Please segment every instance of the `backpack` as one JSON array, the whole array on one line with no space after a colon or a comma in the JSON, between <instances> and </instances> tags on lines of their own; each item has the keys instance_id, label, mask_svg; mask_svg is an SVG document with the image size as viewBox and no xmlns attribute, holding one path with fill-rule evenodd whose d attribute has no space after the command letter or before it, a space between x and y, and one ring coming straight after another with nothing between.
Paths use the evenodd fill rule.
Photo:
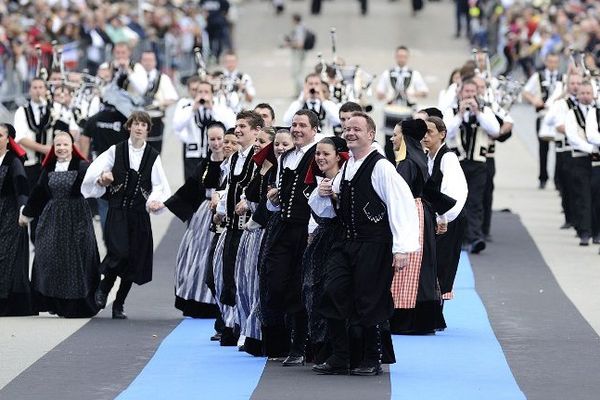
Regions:
<instances>
[{"instance_id":1,"label":"backpack","mask_svg":"<svg viewBox=\"0 0 600 400\"><path fill-rule=\"evenodd\" d=\"M306 50L311 50L315 47L316 41L316 35L311 30L307 29L305 31L305 37L303 45L303 49Z\"/></svg>"}]
</instances>

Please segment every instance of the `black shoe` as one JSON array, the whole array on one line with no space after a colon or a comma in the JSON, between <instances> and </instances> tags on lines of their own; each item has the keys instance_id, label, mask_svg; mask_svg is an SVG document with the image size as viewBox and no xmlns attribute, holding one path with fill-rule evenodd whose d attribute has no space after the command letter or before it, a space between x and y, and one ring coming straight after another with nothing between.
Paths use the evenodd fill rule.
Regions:
<instances>
[{"instance_id":1,"label":"black shoe","mask_svg":"<svg viewBox=\"0 0 600 400\"><path fill-rule=\"evenodd\" d=\"M481 240L478 240L474 242L471 247L471 253L474 254L478 254L486 248L486 244L485 241Z\"/></svg>"},{"instance_id":2,"label":"black shoe","mask_svg":"<svg viewBox=\"0 0 600 400\"><path fill-rule=\"evenodd\" d=\"M594 236L592 240L593 244L600 244L600 235L595 235L597 236Z\"/></svg>"},{"instance_id":3,"label":"black shoe","mask_svg":"<svg viewBox=\"0 0 600 400\"><path fill-rule=\"evenodd\" d=\"M225 328L223 332L222 333L220 340L220 346L237 346L237 344L239 336L237 336L232 328Z\"/></svg>"},{"instance_id":4,"label":"black shoe","mask_svg":"<svg viewBox=\"0 0 600 400\"><path fill-rule=\"evenodd\" d=\"M215 333L213 336L210 337L210 341L220 341L222 336L220 332Z\"/></svg>"},{"instance_id":5,"label":"black shoe","mask_svg":"<svg viewBox=\"0 0 600 400\"><path fill-rule=\"evenodd\" d=\"M128 318L126 314L124 313L123 308L113 308L112 313L112 319L126 319Z\"/></svg>"},{"instance_id":6,"label":"black shoe","mask_svg":"<svg viewBox=\"0 0 600 400\"><path fill-rule=\"evenodd\" d=\"M240 345L238 348L238 351L243 352L247 351L245 350L245 346L244 345Z\"/></svg>"},{"instance_id":7,"label":"black shoe","mask_svg":"<svg viewBox=\"0 0 600 400\"><path fill-rule=\"evenodd\" d=\"M313 371L319 374L326 375L348 375L349 371L347 367L337 367L333 366L327 362L323 362L325 363L314 365L312 368Z\"/></svg>"},{"instance_id":8,"label":"black shoe","mask_svg":"<svg viewBox=\"0 0 600 400\"><path fill-rule=\"evenodd\" d=\"M545 189L547 182L545 181L540 181L539 184L538 188L542 190Z\"/></svg>"},{"instance_id":9,"label":"black shoe","mask_svg":"<svg viewBox=\"0 0 600 400\"><path fill-rule=\"evenodd\" d=\"M350 375L367 376L373 376L378 375L382 373L382 369L380 365L376 365L374 366L360 366L351 370L350 371Z\"/></svg>"},{"instance_id":10,"label":"black shoe","mask_svg":"<svg viewBox=\"0 0 600 400\"><path fill-rule=\"evenodd\" d=\"M98 287L95 293L95 304L98 309L102 309L105 308L107 302L107 298L108 294L103 291L100 287Z\"/></svg>"},{"instance_id":11,"label":"black shoe","mask_svg":"<svg viewBox=\"0 0 600 400\"><path fill-rule=\"evenodd\" d=\"M282 363L282 366L287 367L302 366L305 364L305 360L304 356L296 356L290 355L286 357Z\"/></svg>"},{"instance_id":12,"label":"black shoe","mask_svg":"<svg viewBox=\"0 0 600 400\"><path fill-rule=\"evenodd\" d=\"M587 246L589 245L590 237L587 235L582 235L580 238L579 246Z\"/></svg>"},{"instance_id":13,"label":"black shoe","mask_svg":"<svg viewBox=\"0 0 600 400\"><path fill-rule=\"evenodd\" d=\"M572 223L566 222L564 224L560 226L560 229L563 230L569 229L573 227Z\"/></svg>"},{"instance_id":14,"label":"black shoe","mask_svg":"<svg viewBox=\"0 0 600 400\"><path fill-rule=\"evenodd\" d=\"M284 11L284 6L282 5L277 5L276 8L276 15L281 15Z\"/></svg>"}]
</instances>

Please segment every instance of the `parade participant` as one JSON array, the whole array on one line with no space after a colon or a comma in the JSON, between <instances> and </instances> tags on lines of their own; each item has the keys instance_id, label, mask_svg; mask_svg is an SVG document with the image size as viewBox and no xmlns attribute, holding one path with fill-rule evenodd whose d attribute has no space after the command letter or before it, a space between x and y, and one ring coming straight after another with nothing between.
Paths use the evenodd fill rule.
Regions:
<instances>
[{"instance_id":1,"label":"parade participant","mask_svg":"<svg viewBox=\"0 0 600 400\"><path fill-rule=\"evenodd\" d=\"M556 158L555 179L555 184L559 191L561 198L561 205L563 210L565 221L560 229L570 229L574 222L573 197L571 174L571 161L572 159L571 148L565 135L565 117L569 111L577 107L578 101L576 96L582 81L582 77L579 72L573 71L567 75L566 81L567 91L566 95L553 103L543 120L540 132L545 129L550 130L555 143Z\"/></svg>"},{"instance_id":2,"label":"parade participant","mask_svg":"<svg viewBox=\"0 0 600 400\"><path fill-rule=\"evenodd\" d=\"M334 353L325 362L314 366L313 371L323 374L347 374L349 370L350 352L347 324L363 326L364 344L364 356L359 365L353 368L350 372L357 375L375 375L380 373L381 352L378 326L392 316L393 304L390 288L394 270L405 268L408 258L407 254L419 248L418 218L414 200L408 187L389 162L372 146L376 133L375 122L366 114L357 112L347 121L344 134L351 156L334 180L324 180L319 186L319 210L311 203L317 214L322 217L333 217L335 213L331 196L335 198L337 212L346 233L337 239L330 252L326 268L327 274L323 299L319 312L327 319L329 339Z\"/></svg>"},{"instance_id":3,"label":"parade participant","mask_svg":"<svg viewBox=\"0 0 600 400\"><path fill-rule=\"evenodd\" d=\"M343 129L346 121L351 117L352 113L357 112L363 111L363 108L358 104L354 102L349 101L341 105L339 111L339 117L341 128L341 130L335 132L336 136L341 136L343 133Z\"/></svg>"},{"instance_id":4,"label":"parade participant","mask_svg":"<svg viewBox=\"0 0 600 400\"><path fill-rule=\"evenodd\" d=\"M429 178L424 189L425 196L436 212L436 254L437 272L442 298L446 300L452 298L452 289L458 266L465 228L465 219L463 209L466 202L468 191L467 182L459 161L455 153L448 148L445 142L446 128L441 117L430 116L426 119L427 131L422 143L427 150ZM439 197L438 193L444 195Z\"/></svg>"},{"instance_id":5,"label":"parade participant","mask_svg":"<svg viewBox=\"0 0 600 400\"><path fill-rule=\"evenodd\" d=\"M53 132L59 130L69 132L76 142L78 141L80 134L80 128L71 109L72 98L72 94L69 88L63 85L58 85L53 92L53 98L51 110L51 127Z\"/></svg>"},{"instance_id":6,"label":"parade participant","mask_svg":"<svg viewBox=\"0 0 600 400\"><path fill-rule=\"evenodd\" d=\"M600 156L598 152L598 146L600 146L600 135L599 128L600 110L597 104L593 104L588 110L585 123L586 129L586 135L588 142L596 146L592 159L591 189L592 221L591 220L592 239L594 244L600 244Z\"/></svg>"},{"instance_id":7,"label":"parade participant","mask_svg":"<svg viewBox=\"0 0 600 400\"><path fill-rule=\"evenodd\" d=\"M213 212L210 206L213 193L220 183L221 165L224 159L223 142L225 130L224 126L218 122L212 122L207 129L210 152L210 157L199 164L194 174L164 203L166 207L184 222L190 221L179 247L176 260L175 281L175 307L183 312L183 315L198 318L215 316L216 308L213 296L205 282L209 263L210 244L216 234L209 229L212 222Z\"/></svg>"},{"instance_id":8,"label":"parade participant","mask_svg":"<svg viewBox=\"0 0 600 400\"><path fill-rule=\"evenodd\" d=\"M242 111L237 116L235 132L240 149L231 156L226 188L225 193L220 199L220 206L217 210L216 218L226 220L226 229L221 236L220 241L223 241L221 254L215 251L213 267L217 300L222 315L226 314L236 306L236 288L235 273L237 253L245 226L251 214L245 201L240 203L243 192L250 182L255 172L256 165L252 162L252 158L259 131L263 128L263 121L259 114L252 111ZM233 323L236 315L232 315L233 319L225 319L226 328L222 334L221 345L233 345L237 343L239 332L234 331Z\"/></svg>"},{"instance_id":9,"label":"parade participant","mask_svg":"<svg viewBox=\"0 0 600 400\"><path fill-rule=\"evenodd\" d=\"M147 73L143 66L139 63L134 63L131 59L131 49L128 44L124 42L120 42L115 44L112 51L113 58L111 65L114 79L116 79L117 86L126 90L133 95L142 96L146 93L148 86L148 78Z\"/></svg>"},{"instance_id":10,"label":"parade participant","mask_svg":"<svg viewBox=\"0 0 600 400\"><path fill-rule=\"evenodd\" d=\"M299 366L304 364L305 348L307 336L307 321L306 312L301 300L302 257L307 244L310 210L307 200L308 194L315 186L304 184L304 178L314 156L316 136L319 124L319 118L313 111L303 109L296 111L292 119L291 130L295 149L289 150L280 157L275 185L268 193L268 206L271 211L279 211L280 225L268 242L264 252L265 262L264 269L265 273L267 297L265 306L277 315L285 313L287 328L291 338L291 344L288 356L283 362L282 366Z\"/></svg>"},{"instance_id":11,"label":"parade participant","mask_svg":"<svg viewBox=\"0 0 600 400\"><path fill-rule=\"evenodd\" d=\"M275 119L275 114L274 110L270 104L266 103L260 103L254 108L254 112L258 113L263 119L264 125L266 127L272 127L274 123Z\"/></svg>"},{"instance_id":12,"label":"parade participant","mask_svg":"<svg viewBox=\"0 0 600 400\"><path fill-rule=\"evenodd\" d=\"M407 47L403 46L398 46L395 53L395 57L396 65L393 67L383 72L376 88L376 92L378 100L384 100L389 104L400 104L408 106L414 105L416 98L423 98L427 96L429 91L425 82L419 72L408 67L409 51Z\"/></svg>"},{"instance_id":13,"label":"parade participant","mask_svg":"<svg viewBox=\"0 0 600 400\"><path fill-rule=\"evenodd\" d=\"M424 188L429 176L427 165L427 158L421 145L421 141L425 135L427 128L425 121L420 119L402 121L401 125L397 125L394 132L395 148L399 147L400 141L405 142L406 153L403 159L399 161L396 168L398 172L408 185L414 197L419 219L420 239L420 247L418 251L410 253L407 267L394 273L391 290L394 301L394 315L390 320L391 332L395 334L429 334L446 327L442 314L441 299L438 290L436 266L435 235L436 224L434 211L430 203L424 199Z\"/></svg>"},{"instance_id":14,"label":"parade participant","mask_svg":"<svg viewBox=\"0 0 600 400\"><path fill-rule=\"evenodd\" d=\"M267 276L265 268L265 249L270 248L273 244L274 238L280 237L279 229L283 229L283 224L280 214L280 210L272 213L265 227L265 232L261 246L261 252L259 256L259 290L260 294L259 305L260 316L262 327L262 343L264 355L272 359L277 359L288 356L289 350L289 334L285 327L284 319L285 315L284 310L280 309L273 309L267 306L267 302L269 298ZM293 139L289 130L285 129L279 129L276 133L273 144L274 154L277 161L285 153L294 147ZM269 185L274 186L276 181L278 162L276 161L275 165L272 169L270 176ZM250 345L246 351L253 349Z\"/></svg>"},{"instance_id":15,"label":"parade participant","mask_svg":"<svg viewBox=\"0 0 600 400\"><path fill-rule=\"evenodd\" d=\"M18 108L14 117L16 136L14 140L27 151L27 159L25 162L25 170L27 174L30 189L36 184L41 170L41 162L51 147L50 114L50 105L47 99L48 92L46 87L46 83L40 78L35 78L31 81L29 91L30 99L27 104Z\"/></svg>"},{"instance_id":16,"label":"parade participant","mask_svg":"<svg viewBox=\"0 0 600 400\"><path fill-rule=\"evenodd\" d=\"M235 125L235 116L227 107L215 105L213 101L213 87L209 82L200 80L197 76L191 76L187 82L189 97L180 99L176 106L173 117L173 130L184 146L183 156L184 172L185 180L191 176L199 162L208 157L208 144L206 128L211 121L219 121L228 129Z\"/></svg>"},{"instance_id":17,"label":"parade participant","mask_svg":"<svg viewBox=\"0 0 600 400\"><path fill-rule=\"evenodd\" d=\"M457 108L448 109L444 115L444 122L447 128L447 137L450 145L457 153L468 184L469 192L465 208L467 224L465 238L466 244L471 252L476 254L485 249L486 245L482 231L484 203L484 196L488 173L486 164L487 160L486 155L489 144L489 138L497 138L500 132L500 125L493 112L488 106L480 104L477 100L477 84L472 80L467 80L462 82L458 97L459 101Z\"/></svg>"},{"instance_id":18,"label":"parade participant","mask_svg":"<svg viewBox=\"0 0 600 400\"><path fill-rule=\"evenodd\" d=\"M251 215L246 224L244 232L241 237L236 259L236 306L241 336L246 337L242 349L250 354L258 356L263 355L261 324L260 319L259 260L261 247L266 227L272 214L266 209L267 193L270 182L274 181L274 173L277 162L273 145L275 130L271 127L261 129L258 134L253 161L256 165L255 173L245 190L237 209L241 211L245 208L250 209Z\"/></svg>"},{"instance_id":19,"label":"parade participant","mask_svg":"<svg viewBox=\"0 0 600 400\"><path fill-rule=\"evenodd\" d=\"M229 50L224 53L222 57L222 62L223 68L221 76L221 83L228 96L228 106L236 113L246 108L252 102L256 95L256 91L251 78L248 74L238 71L238 60L237 56L233 51Z\"/></svg>"},{"instance_id":20,"label":"parade participant","mask_svg":"<svg viewBox=\"0 0 600 400\"><path fill-rule=\"evenodd\" d=\"M122 279L112 309L112 318L117 319L127 319L124 309L125 299L133 284L142 285L152 280L153 250L153 241L149 213L160 213L164 207L163 203L171 194L160 157L156 151L145 143L151 127L151 118L146 112L133 112L125 124L130 133L130 140L112 146L95 159L89 167L82 184L81 192L87 198L108 195L109 207L106 225L107 254L100 267L104 277L95 295L96 304L100 309L106 306L107 297L118 276Z\"/></svg>"},{"instance_id":21,"label":"parade participant","mask_svg":"<svg viewBox=\"0 0 600 400\"><path fill-rule=\"evenodd\" d=\"M74 146L72 135L63 131L55 131L52 148L42 165L41 176L22 212L21 221L27 223L32 217L38 217L36 248L32 274L32 292L34 307L37 312L47 312L69 318L90 318L98 312L94 299L94 295L100 281L99 258L91 211L81 192L82 181L89 165Z\"/></svg>"},{"instance_id":22,"label":"parade participant","mask_svg":"<svg viewBox=\"0 0 600 400\"><path fill-rule=\"evenodd\" d=\"M23 316L32 314L32 307L30 293L29 270L29 242L26 228L19 226L19 211L27 203L29 192L28 181L22 161L26 153L14 140L16 135L14 127L3 122L0 126L0 216L0 240L3 244L3 249L0 253L0 316Z\"/></svg>"},{"instance_id":23,"label":"parade participant","mask_svg":"<svg viewBox=\"0 0 600 400\"><path fill-rule=\"evenodd\" d=\"M580 240L579 246L588 246L592 232L592 217L591 182L592 174L592 154L598 151L598 146L590 143L586 134L586 119L597 117L596 108L593 104L594 100L592 84L588 81L583 81L578 89L577 98L577 106L568 111L565 121L565 132L568 142L572 149L572 159L570 163L571 188L573 192L574 227ZM587 130L591 132L593 128Z\"/></svg>"},{"instance_id":24,"label":"parade participant","mask_svg":"<svg viewBox=\"0 0 600 400\"><path fill-rule=\"evenodd\" d=\"M544 60L544 68L534 73L529 79L523 88L522 95L524 99L535 107L537 113L536 126L536 132L539 132L542 120L546 112L563 91L562 76L558 70L560 63L560 59L559 54L549 53ZM547 163L547 159L549 148L549 142L543 139L538 136L539 152L539 188L544 189L548 180Z\"/></svg>"},{"instance_id":25,"label":"parade participant","mask_svg":"<svg viewBox=\"0 0 600 400\"><path fill-rule=\"evenodd\" d=\"M148 85L144 97L144 108L152 118L152 129L148 137L147 142L160 153L162 149L165 111L168 107L176 102L179 97L170 77L157 69L157 65L156 54L152 51L143 51L140 62L147 74L148 80Z\"/></svg>"},{"instance_id":26,"label":"parade participant","mask_svg":"<svg viewBox=\"0 0 600 400\"><path fill-rule=\"evenodd\" d=\"M307 109L312 111L318 116L320 132L327 136L333 135L333 127L340 124L338 106L330 100L326 100L325 93L322 87L320 75L316 73L311 73L306 76L304 83L304 88L300 98L292 103L288 108L283 117L283 124L290 126L297 111L301 109Z\"/></svg>"},{"instance_id":27,"label":"parade participant","mask_svg":"<svg viewBox=\"0 0 600 400\"><path fill-rule=\"evenodd\" d=\"M314 363L319 364L325 361L329 354L326 344L327 327L326 320L317 312L322 299L326 274L325 267L331 247L336 239L341 235L341 225L337 217L331 218L321 218L313 212L312 215L318 226L309 237L309 242L303 257L303 274L302 295L308 318L308 336L313 347ZM346 143L342 138L322 138L316 145L315 158L304 182L311 184L316 181L317 185L324 179L333 180L339 171L340 167L348 158L348 149ZM314 189L309 199L309 205L318 195L318 189Z\"/></svg>"}]
</instances>

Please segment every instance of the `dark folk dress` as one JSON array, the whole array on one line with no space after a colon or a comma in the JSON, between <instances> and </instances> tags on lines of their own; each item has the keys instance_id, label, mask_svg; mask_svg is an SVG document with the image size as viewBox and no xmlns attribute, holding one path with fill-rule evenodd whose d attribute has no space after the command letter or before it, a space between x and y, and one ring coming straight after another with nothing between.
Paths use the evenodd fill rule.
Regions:
<instances>
[{"instance_id":1,"label":"dark folk dress","mask_svg":"<svg viewBox=\"0 0 600 400\"><path fill-rule=\"evenodd\" d=\"M390 320L391 331L395 334L417 334L432 333L438 330L443 330L446 326L442 313L442 303L437 276L436 242L435 231L436 223L435 214L429 203L422 199L424 187L428 177L426 156L414 138L405 137L407 144L407 158L398 164L397 170L409 186L415 199L421 199L423 220L422 221L423 230L421 234L422 238L422 254L418 277L418 287L416 293L416 302L413 308L395 308L393 316ZM401 286L407 282L400 282Z\"/></svg>"},{"instance_id":2,"label":"dark folk dress","mask_svg":"<svg viewBox=\"0 0 600 400\"><path fill-rule=\"evenodd\" d=\"M8 150L0 166L0 241L2 245L2 251L0 251L0 316L21 316L33 314L30 295L29 272L29 243L26 227L20 227L18 221L20 207L26 204L29 191L27 176L21 160Z\"/></svg>"},{"instance_id":3,"label":"dark folk dress","mask_svg":"<svg viewBox=\"0 0 600 400\"><path fill-rule=\"evenodd\" d=\"M35 254L32 276L33 297L36 310L40 312L48 311L67 318L93 317L98 311L94 301L94 294L100 281L99 266L99 257L90 207L81 194L81 184L89 163L73 158L69 164L67 171L55 171L55 161L44 168L37 184L22 214L31 217L39 217L36 233Z\"/></svg>"},{"instance_id":4,"label":"dark folk dress","mask_svg":"<svg viewBox=\"0 0 600 400\"><path fill-rule=\"evenodd\" d=\"M210 208L210 199L207 195L207 190L218 186L220 174L220 161L211 161L203 159L192 176L164 203L167 208L183 221L189 221L188 227L182 239L177 256L175 276L175 307L183 312L184 316L196 318L216 317L217 313L216 305L212 294L205 282L208 269L208 262L211 243L215 233L210 230L213 214Z\"/></svg>"},{"instance_id":5,"label":"dark folk dress","mask_svg":"<svg viewBox=\"0 0 600 400\"><path fill-rule=\"evenodd\" d=\"M151 172L155 161L158 156L158 152L150 146L145 147L138 172L130 168L128 146L128 142L120 142L115 149L115 160L112 172L114 180L108 190L109 208L106 225L107 253L101 265L101 272L105 273L109 271L115 272L122 280L129 281L142 285L152 280L153 254L153 240L149 214L146 210L146 201L152 190Z\"/></svg>"}]
</instances>

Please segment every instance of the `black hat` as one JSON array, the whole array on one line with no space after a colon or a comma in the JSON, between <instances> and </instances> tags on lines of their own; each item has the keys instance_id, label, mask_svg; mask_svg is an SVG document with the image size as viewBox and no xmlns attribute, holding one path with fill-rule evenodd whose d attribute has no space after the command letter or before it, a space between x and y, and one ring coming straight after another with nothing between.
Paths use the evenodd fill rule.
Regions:
<instances>
[{"instance_id":1,"label":"black hat","mask_svg":"<svg viewBox=\"0 0 600 400\"><path fill-rule=\"evenodd\" d=\"M13 125L6 123L0 123L0 126L3 126L7 128L8 134L11 138L15 139L16 135L16 131Z\"/></svg>"},{"instance_id":2,"label":"black hat","mask_svg":"<svg viewBox=\"0 0 600 400\"><path fill-rule=\"evenodd\" d=\"M402 134L413 138L419 141L423 139L427 131L427 126L424 120L420 119L411 119L409 120L403 120L401 123Z\"/></svg>"},{"instance_id":3,"label":"black hat","mask_svg":"<svg viewBox=\"0 0 600 400\"><path fill-rule=\"evenodd\" d=\"M429 115L427 116L434 116L443 119L443 115L441 111L438 108L434 107L430 107L423 110L424 111Z\"/></svg>"}]
</instances>

